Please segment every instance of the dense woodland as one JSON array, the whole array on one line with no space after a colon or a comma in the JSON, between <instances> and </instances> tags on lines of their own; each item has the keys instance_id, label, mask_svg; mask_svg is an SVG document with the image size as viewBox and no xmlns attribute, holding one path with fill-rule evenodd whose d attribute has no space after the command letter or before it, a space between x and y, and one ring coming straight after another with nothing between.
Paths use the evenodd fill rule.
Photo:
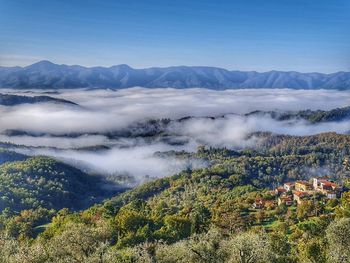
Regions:
<instances>
[{"instance_id":1,"label":"dense woodland","mask_svg":"<svg viewBox=\"0 0 350 263\"><path fill-rule=\"evenodd\" d=\"M350 112L350 107L344 107L342 108L338 108L327 111L320 110L314 111L310 110L306 110L293 112L293 111L289 112L267 111L269 112L259 111L254 111L244 115L247 116L258 116L267 115L274 119L281 121L297 119L302 119L307 121L310 123L331 122L345 120L349 118Z\"/></svg>"},{"instance_id":2,"label":"dense woodland","mask_svg":"<svg viewBox=\"0 0 350 263\"><path fill-rule=\"evenodd\" d=\"M261 133L250 135L258 138L256 148L238 151L200 146L196 153L178 152L156 153L161 156L174 156L181 159L196 158L208 162L208 167L194 170L190 167L178 174L146 183L109 198L104 190L101 178L84 173L77 169L50 158L40 157L9 160L0 166L1 215L0 220L0 262L242 262L350 262L350 192L348 192L350 173L343 161L350 155L350 136L329 133L312 136L298 137ZM341 198L328 200L319 196L301 205L279 205L255 210L252 205L257 198L274 199L271 189L284 182L326 175L344 185L345 190Z\"/></svg>"}]
</instances>

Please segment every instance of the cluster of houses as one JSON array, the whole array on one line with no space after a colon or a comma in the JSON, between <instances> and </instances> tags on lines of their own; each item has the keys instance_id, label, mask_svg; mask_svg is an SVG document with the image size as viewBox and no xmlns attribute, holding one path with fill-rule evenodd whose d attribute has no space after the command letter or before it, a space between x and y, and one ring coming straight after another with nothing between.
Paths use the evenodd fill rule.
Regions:
<instances>
[{"instance_id":1,"label":"cluster of houses","mask_svg":"<svg viewBox=\"0 0 350 263\"><path fill-rule=\"evenodd\" d=\"M302 180L301 181L291 182L284 183L283 186L278 187L272 191L272 194L276 196L278 205L282 205L291 206L296 202L298 205L303 203L305 201L312 199L317 192L323 195L328 199L336 199L341 197L342 187L333 181L326 177L314 177L311 182ZM260 209L265 208L273 205L276 201L267 200L261 199L263 198L259 198L254 201L253 208Z\"/></svg>"}]
</instances>

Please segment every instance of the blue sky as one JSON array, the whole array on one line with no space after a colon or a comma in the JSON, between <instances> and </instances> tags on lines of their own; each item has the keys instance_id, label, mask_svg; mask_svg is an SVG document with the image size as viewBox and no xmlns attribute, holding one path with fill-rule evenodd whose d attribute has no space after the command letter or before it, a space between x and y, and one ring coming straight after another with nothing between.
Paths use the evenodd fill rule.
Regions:
<instances>
[{"instance_id":1,"label":"blue sky","mask_svg":"<svg viewBox=\"0 0 350 263\"><path fill-rule=\"evenodd\" d=\"M293 70L305 72L317 71L321 72L350 71L350 0L226 0L209 1L205 0L192 1L188 0L143 0L138 1L110 0L0 0L0 65L6 66L30 64L39 60L46 59L56 63L107 66L124 63L137 68L156 66L185 65L199 65L216 66L234 70L255 70L259 71L278 70Z\"/></svg>"}]
</instances>

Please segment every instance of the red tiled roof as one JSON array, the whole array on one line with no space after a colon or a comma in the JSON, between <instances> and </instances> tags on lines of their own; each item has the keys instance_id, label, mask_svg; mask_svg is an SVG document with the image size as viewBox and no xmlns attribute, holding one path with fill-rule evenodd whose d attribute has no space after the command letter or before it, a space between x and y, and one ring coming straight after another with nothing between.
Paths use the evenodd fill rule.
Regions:
<instances>
[{"instance_id":1,"label":"red tiled roof","mask_svg":"<svg viewBox=\"0 0 350 263\"><path fill-rule=\"evenodd\" d=\"M294 195L295 195L299 197L303 197L311 195L310 194L306 192L296 191L295 190Z\"/></svg>"},{"instance_id":2,"label":"red tiled roof","mask_svg":"<svg viewBox=\"0 0 350 263\"><path fill-rule=\"evenodd\" d=\"M277 190L279 192L287 192L285 191L287 190L282 187L278 187L274 190L276 191Z\"/></svg>"},{"instance_id":3,"label":"red tiled roof","mask_svg":"<svg viewBox=\"0 0 350 263\"><path fill-rule=\"evenodd\" d=\"M329 179L330 178L326 176L324 177L316 177L317 180L322 181L320 180L324 180L328 181Z\"/></svg>"},{"instance_id":4,"label":"red tiled roof","mask_svg":"<svg viewBox=\"0 0 350 263\"><path fill-rule=\"evenodd\" d=\"M324 182L326 183L322 183L327 186L337 187L338 185L335 183L331 182Z\"/></svg>"},{"instance_id":5,"label":"red tiled roof","mask_svg":"<svg viewBox=\"0 0 350 263\"><path fill-rule=\"evenodd\" d=\"M297 181L296 183L304 185L309 185L311 184L307 181L301 180L303 181Z\"/></svg>"}]
</instances>

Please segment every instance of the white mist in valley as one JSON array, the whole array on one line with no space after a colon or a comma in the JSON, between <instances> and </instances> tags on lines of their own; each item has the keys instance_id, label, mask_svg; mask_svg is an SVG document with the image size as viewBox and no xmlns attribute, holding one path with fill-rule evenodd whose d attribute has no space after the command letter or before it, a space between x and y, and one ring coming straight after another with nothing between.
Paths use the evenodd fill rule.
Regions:
<instances>
[{"instance_id":1,"label":"white mist in valley","mask_svg":"<svg viewBox=\"0 0 350 263\"><path fill-rule=\"evenodd\" d=\"M178 172L187 167L201 167L207 164L196 160L185 160L162 158L154 154L155 152L178 151L195 151L199 145L240 149L247 147L254 147L258 139L247 135L259 131L266 131L278 134L301 135L308 135L331 131L346 134L350 129L350 120L312 124L302 120L279 121L267 116L245 116L241 115L257 110L270 111L275 110L279 111L318 110L327 110L350 105L350 93L345 91L270 89L232 90L217 91L202 89L185 89L187 90L131 88L122 90L63 90L50 94L50 96L75 102L78 106L55 103L24 104L16 106L0 106L0 141L23 145L15 150L31 155L45 155L52 156L74 164L78 163L105 174L128 173L140 180L146 175L158 177L169 175ZM183 141L180 143L170 143L161 136L148 137L109 136L119 131L127 131L129 126L137 122L144 123L148 120L166 118L174 120L188 116L196 117L172 122L161 133L167 135L167 139ZM42 95L42 91L34 90L30 92L12 91L12 93L24 95ZM142 125L136 129L144 129Z\"/></svg>"},{"instance_id":2,"label":"white mist in valley","mask_svg":"<svg viewBox=\"0 0 350 263\"><path fill-rule=\"evenodd\" d=\"M41 155L52 156L65 162L87 171L110 176L117 175L126 175L133 176L138 182L142 182L145 176L154 177L162 177L171 175L179 172L186 168L190 168L194 169L204 167L208 164L204 161L195 159L179 159L172 157L159 157L154 153L159 152L167 151L171 148L173 150L179 150L179 147L170 147L164 144L147 144L124 148L115 148L99 151L88 151L60 149L49 149L45 148L37 149L31 148L27 149L23 148L15 151L25 154L32 155Z\"/></svg>"}]
</instances>

